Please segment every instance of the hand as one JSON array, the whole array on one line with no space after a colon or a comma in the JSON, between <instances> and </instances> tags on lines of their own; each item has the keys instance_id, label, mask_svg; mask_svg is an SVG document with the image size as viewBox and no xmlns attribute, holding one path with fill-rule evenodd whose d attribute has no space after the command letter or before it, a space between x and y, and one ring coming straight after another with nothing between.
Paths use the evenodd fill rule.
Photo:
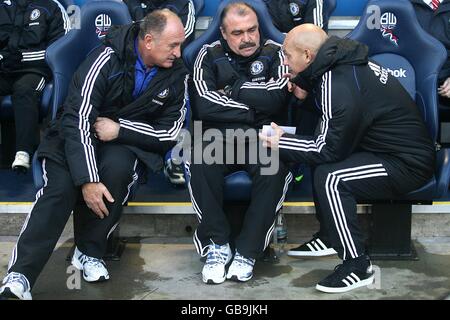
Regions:
<instances>
[{"instance_id":1,"label":"hand","mask_svg":"<svg viewBox=\"0 0 450 320\"><path fill-rule=\"evenodd\" d=\"M266 136L261 133L258 134L260 138L263 142L263 146L271 148L275 150L278 149L279 141L284 132L276 123L272 122L271 124L272 130L273 128L275 134L270 136Z\"/></svg>"},{"instance_id":2,"label":"hand","mask_svg":"<svg viewBox=\"0 0 450 320\"><path fill-rule=\"evenodd\" d=\"M6 72L14 71L20 68L21 64L22 56L21 52L17 51L12 51L14 52L2 52L0 55L0 69Z\"/></svg>"},{"instance_id":3,"label":"hand","mask_svg":"<svg viewBox=\"0 0 450 320\"><path fill-rule=\"evenodd\" d=\"M108 118L100 117L99 116L93 126L96 132L97 137L102 141L107 142L107 141L111 141L117 138L119 133L120 127L120 125L112 120Z\"/></svg>"},{"instance_id":4,"label":"hand","mask_svg":"<svg viewBox=\"0 0 450 320\"><path fill-rule=\"evenodd\" d=\"M84 200L89 209L91 209L99 218L103 219L104 217L110 215L103 200L103 195L111 204L115 201L106 187L106 186L101 183L87 183L82 186L82 192Z\"/></svg>"},{"instance_id":5,"label":"hand","mask_svg":"<svg viewBox=\"0 0 450 320\"><path fill-rule=\"evenodd\" d=\"M288 85L288 91L294 94L295 97L300 100L303 100L307 97L308 93L308 92L302 89L298 86L295 84L291 82L289 82Z\"/></svg>"},{"instance_id":6,"label":"hand","mask_svg":"<svg viewBox=\"0 0 450 320\"><path fill-rule=\"evenodd\" d=\"M444 81L444 82L438 89L439 96L440 95L444 97L450 98L450 77Z\"/></svg>"}]
</instances>

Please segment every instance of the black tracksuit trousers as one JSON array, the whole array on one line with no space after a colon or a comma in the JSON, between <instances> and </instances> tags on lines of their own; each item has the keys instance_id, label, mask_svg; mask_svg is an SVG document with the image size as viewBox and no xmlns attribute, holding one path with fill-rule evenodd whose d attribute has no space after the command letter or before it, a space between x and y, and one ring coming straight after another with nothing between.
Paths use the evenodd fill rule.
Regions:
<instances>
[{"instance_id":1,"label":"black tracksuit trousers","mask_svg":"<svg viewBox=\"0 0 450 320\"><path fill-rule=\"evenodd\" d=\"M20 74L10 74L0 73L0 96L12 95L11 96L14 113L16 136L16 151L25 151L31 155L39 141L39 134L38 129L40 102L41 96L46 83L45 78L41 75L32 73Z\"/></svg>"},{"instance_id":2,"label":"black tracksuit trousers","mask_svg":"<svg viewBox=\"0 0 450 320\"><path fill-rule=\"evenodd\" d=\"M23 226L8 267L8 272L19 272L26 276L32 287L51 255L73 209L74 215L75 243L80 251L89 256L102 258L106 252L107 239L117 225L121 215L123 205L127 200L131 186L138 179L135 172L137 161L136 156L126 146L110 143L98 145L97 158L100 180L107 188L115 200L112 204L103 198L110 215L101 219L88 209L82 198L81 188L74 185L68 167L49 159L43 159L44 187L38 191L34 205Z\"/></svg>"},{"instance_id":3,"label":"black tracksuit trousers","mask_svg":"<svg viewBox=\"0 0 450 320\"><path fill-rule=\"evenodd\" d=\"M224 200L224 178L231 173L241 170L246 171L252 180L251 195L250 203L243 219L242 229L235 240L236 250L245 257L258 258L269 244L275 225L276 215L282 206L289 184L292 180L292 175L285 164L279 161L279 169L275 174L267 175L261 175L261 168L265 166L258 160L253 162L249 161L249 147L247 142L245 164L237 164L236 157L234 158L235 164L226 164L225 160L222 164L187 164L186 168L190 176L189 189L193 206L200 224L194 234L194 243L198 253L202 256L206 255L208 246L212 241L216 244L223 245L230 242L231 227L223 208ZM234 156L238 155L235 149ZM223 156L226 158L226 151Z\"/></svg>"},{"instance_id":4,"label":"black tracksuit trousers","mask_svg":"<svg viewBox=\"0 0 450 320\"><path fill-rule=\"evenodd\" d=\"M340 258L344 260L355 258L365 254L364 235L358 223L357 216L357 200L373 200L394 199L400 195L416 189L423 185L427 181L412 174L410 170L404 169L404 164L397 159L366 152L359 152L352 155L340 162L323 164L313 168L313 181L314 199L316 210L316 216L320 223L319 237L329 243L337 251Z\"/></svg>"}]
</instances>

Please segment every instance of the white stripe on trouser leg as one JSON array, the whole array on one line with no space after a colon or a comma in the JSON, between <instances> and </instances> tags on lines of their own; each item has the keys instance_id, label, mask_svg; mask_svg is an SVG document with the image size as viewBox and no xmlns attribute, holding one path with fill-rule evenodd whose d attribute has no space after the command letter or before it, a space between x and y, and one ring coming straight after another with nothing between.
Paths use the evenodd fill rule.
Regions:
<instances>
[{"instance_id":1,"label":"white stripe on trouser leg","mask_svg":"<svg viewBox=\"0 0 450 320\"><path fill-rule=\"evenodd\" d=\"M358 257L358 253L351 234L349 229L347 225L346 217L343 208L339 192L337 187L340 180L346 181L349 180L353 180L384 176L388 175L383 167L377 167L379 168L367 169L356 172L348 172L346 173L342 172L337 175L336 183L335 184L333 190L335 192L338 203L338 208L344 224L345 229L348 233L349 238L351 247L355 254L354 258ZM365 165L364 168L368 168Z\"/></svg>"},{"instance_id":2,"label":"white stripe on trouser leg","mask_svg":"<svg viewBox=\"0 0 450 320\"><path fill-rule=\"evenodd\" d=\"M206 255L208 251L206 250L208 247L208 245L207 245L203 247L202 246L200 239L199 240L197 233L197 229L194 233L193 237L193 241L197 252L202 257L206 256Z\"/></svg>"},{"instance_id":3,"label":"white stripe on trouser leg","mask_svg":"<svg viewBox=\"0 0 450 320\"><path fill-rule=\"evenodd\" d=\"M275 218L273 223L269 229L266 233L263 251L266 249L270 242L271 237L275 227L276 216L278 211L280 210L283 204L289 185L292 180L293 177L290 171L289 171L285 178L285 183L283 189L282 195L277 205L275 212Z\"/></svg>"},{"instance_id":4,"label":"white stripe on trouser leg","mask_svg":"<svg viewBox=\"0 0 450 320\"><path fill-rule=\"evenodd\" d=\"M18 243L20 239L21 236L27 227L32 212L35 205L39 198L43 195L44 189L47 186L48 182L47 172L45 167L46 161L45 157L42 161L42 165L43 175L44 184L42 188L38 190L37 194L36 192L36 197L31 209L25 220L15 246L13 249L10 261L8 266L8 270L14 265L17 260Z\"/></svg>"},{"instance_id":5,"label":"white stripe on trouser leg","mask_svg":"<svg viewBox=\"0 0 450 320\"><path fill-rule=\"evenodd\" d=\"M337 231L344 250L343 255L345 261L346 253L346 249L347 247L344 241L340 226L337 221L335 209L331 200L331 196L330 191L328 187L330 179L332 175L328 174L325 184L325 187L326 193L330 208Z\"/></svg>"},{"instance_id":6,"label":"white stripe on trouser leg","mask_svg":"<svg viewBox=\"0 0 450 320\"><path fill-rule=\"evenodd\" d=\"M44 77L42 77L37 86L35 90L37 91L41 91L42 90L44 85L45 85L45 81Z\"/></svg>"},{"instance_id":7,"label":"white stripe on trouser leg","mask_svg":"<svg viewBox=\"0 0 450 320\"><path fill-rule=\"evenodd\" d=\"M326 190L327 196L333 216L334 221L344 250L343 260L346 260L346 250L347 248L352 258L356 258L358 255L351 233L348 227L338 188L340 180L344 181L361 179L384 176L388 175L382 164L374 164L338 170L327 175Z\"/></svg>"},{"instance_id":8,"label":"white stripe on trouser leg","mask_svg":"<svg viewBox=\"0 0 450 320\"><path fill-rule=\"evenodd\" d=\"M128 190L126 195L122 203L122 207L127 201L130 193L131 188L133 185L138 179L138 174L136 173L137 163L138 165L138 161L136 158L133 168L133 174L131 183L128 186ZM108 240L113 231L115 230L119 223L119 221L115 223L108 233L106 239Z\"/></svg>"},{"instance_id":9,"label":"white stripe on trouser leg","mask_svg":"<svg viewBox=\"0 0 450 320\"><path fill-rule=\"evenodd\" d=\"M119 222L115 223L108 233L106 238L108 241L109 237L116 228L118 226Z\"/></svg>"},{"instance_id":10,"label":"white stripe on trouser leg","mask_svg":"<svg viewBox=\"0 0 450 320\"><path fill-rule=\"evenodd\" d=\"M264 246L263 252L269 244L275 227L275 224L276 218L274 222L271 226L266 234Z\"/></svg>"},{"instance_id":11,"label":"white stripe on trouser leg","mask_svg":"<svg viewBox=\"0 0 450 320\"><path fill-rule=\"evenodd\" d=\"M189 162L185 162L185 167L188 174L189 179L188 180L188 188L191 200L192 205L197 217L200 224L202 220L202 213L193 195L193 193L192 188L190 183L191 179L190 164Z\"/></svg>"},{"instance_id":12,"label":"white stripe on trouser leg","mask_svg":"<svg viewBox=\"0 0 450 320\"><path fill-rule=\"evenodd\" d=\"M137 166L138 164L138 160L136 159L133 167L133 171L132 180L130 184L128 186L128 190L126 195L122 203L123 206L128 200L129 195L131 190L131 187L135 184L139 177L136 171Z\"/></svg>"}]
</instances>

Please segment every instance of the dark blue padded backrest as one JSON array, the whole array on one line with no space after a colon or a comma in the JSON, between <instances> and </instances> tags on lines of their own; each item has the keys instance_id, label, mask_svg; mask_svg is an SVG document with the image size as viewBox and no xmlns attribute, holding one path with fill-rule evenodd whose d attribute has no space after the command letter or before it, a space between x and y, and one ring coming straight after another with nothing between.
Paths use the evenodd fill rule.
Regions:
<instances>
[{"instance_id":1,"label":"dark blue padded backrest","mask_svg":"<svg viewBox=\"0 0 450 320\"><path fill-rule=\"evenodd\" d=\"M335 9L337 4L337 0L323 0L323 7L324 5L323 13L325 19L326 17L328 22L328 19L333 13Z\"/></svg>"},{"instance_id":2,"label":"dark blue padded backrest","mask_svg":"<svg viewBox=\"0 0 450 320\"><path fill-rule=\"evenodd\" d=\"M417 20L413 7L408 0L374 0L369 1L357 26L347 37L365 43L369 48L369 57L384 67L400 81L416 102L421 111L429 131L434 141L437 139L439 126L437 98L437 75L447 56L444 46L437 40L423 30Z\"/></svg>"},{"instance_id":3,"label":"dark blue padded backrest","mask_svg":"<svg viewBox=\"0 0 450 320\"><path fill-rule=\"evenodd\" d=\"M248 0L244 1L240 0L226 0L221 2L213 19L207 30L198 38L185 48L183 54L183 58L187 67L191 70L193 69L193 65L198 53L203 45L212 43L220 38L220 15L226 5L232 2L245 2L251 5L257 13L260 27L261 36L268 39L281 43L284 41L284 35L275 28L271 21L271 18L264 3L260 0Z\"/></svg>"},{"instance_id":4,"label":"dark blue padded backrest","mask_svg":"<svg viewBox=\"0 0 450 320\"><path fill-rule=\"evenodd\" d=\"M56 0L66 9L70 6L75 4L74 0Z\"/></svg>"},{"instance_id":5,"label":"dark blue padded backrest","mask_svg":"<svg viewBox=\"0 0 450 320\"><path fill-rule=\"evenodd\" d=\"M194 5L196 14L198 16L200 14L204 7L204 0L193 0Z\"/></svg>"},{"instance_id":6,"label":"dark blue padded backrest","mask_svg":"<svg viewBox=\"0 0 450 320\"><path fill-rule=\"evenodd\" d=\"M79 25L74 25L72 30L68 34L51 45L46 52L46 59L52 71L54 79L54 95L53 100L54 112L63 102L67 94L68 87L73 74L81 63L92 50L101 44L101 40L111 25L120 25L132 23L132 21L125 3L114 1L92 1L85 4L81 9Z\"/></svg>"}]
</instances>

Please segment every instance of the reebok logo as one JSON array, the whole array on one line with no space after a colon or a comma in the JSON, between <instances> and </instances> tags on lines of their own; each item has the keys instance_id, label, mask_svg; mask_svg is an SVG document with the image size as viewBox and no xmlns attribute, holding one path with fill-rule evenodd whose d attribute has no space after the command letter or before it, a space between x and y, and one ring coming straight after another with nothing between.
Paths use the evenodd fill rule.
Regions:
<instances>
[{"instance_id":1,"label":"reebok logo","mask_svg":"<svg viewBox=\"0 0 450 320\"><path fill-rule=\"evenodd\" d=\"M371 62L368 63L368 64L370 68L374 71L375 75L380 78L380 82L384 84L386 84L388 79L388 74L390 74L395 77L398 78L405 78L407 77L406 72L406 70L402 68L391 70L393 69L382 67Z\"/></svg>"},{"instance_id":2,"label":"reebok logo","mask_svg":"<svg viewBox=\"0 0 450 320\"><path fill-rule=\"evenodd\" d=\"M397 78L406 78L406 70L405 70L402 68L393 70L389 68L387 68L387 72L388 72L392 75Z\"/></svg>"}]
</instances>

